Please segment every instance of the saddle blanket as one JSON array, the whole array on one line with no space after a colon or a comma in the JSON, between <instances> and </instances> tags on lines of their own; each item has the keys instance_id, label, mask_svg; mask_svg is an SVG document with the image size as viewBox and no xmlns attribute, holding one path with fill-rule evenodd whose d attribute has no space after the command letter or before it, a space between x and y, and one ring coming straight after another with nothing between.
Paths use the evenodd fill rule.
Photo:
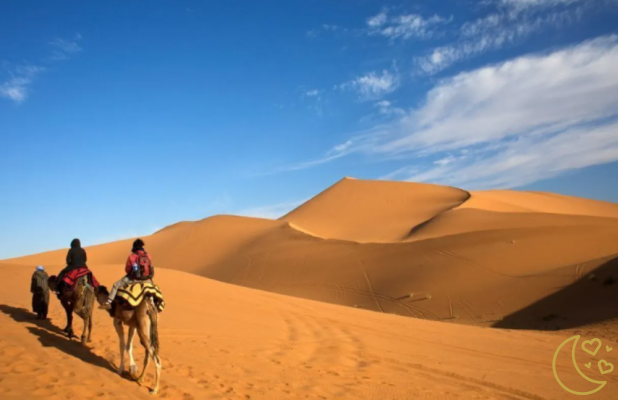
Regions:
<instances>
[{"instance_id":1,"label":"saddle blanket","mask_svg":"<svg viewBox=\"0 0 618 400\"><path fill-rule=\"evenodd\" d=\"M116 294L116 298L121 298L132 307L136 307L149 295L153 297L156 306L159 312L162 312L165 306L164 299L159 287L150 282L133 282L122 288L120 288Z\"/></svg>"},{"instance_id":2,"label":"saddle blanket","mask_svg":"<svg viewBox=\"0 0 618 400\"><path fill-rule=\"evenodd\" d=\"M92 273L87 267L82 267L77 269L69 271L64 275L63 280L73 291L78 280L78 279L82 277L90 274L90 278L89 280L91 285L96 288L100 285Z\"/></svg>"}]
</instances>

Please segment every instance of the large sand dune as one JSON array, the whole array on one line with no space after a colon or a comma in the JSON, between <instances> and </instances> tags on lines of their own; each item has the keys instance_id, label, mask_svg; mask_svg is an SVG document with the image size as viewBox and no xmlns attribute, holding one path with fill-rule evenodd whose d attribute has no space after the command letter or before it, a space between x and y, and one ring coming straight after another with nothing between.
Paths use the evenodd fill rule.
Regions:
<instances>
[{"instance_id":1,"label":"large sand dune","mask_svg":"<svg viewBox=\"0 0 618 400\"><path fill-rule=\"evenodd\" d=\"M618 283L618 208L616 204L545 193L509 191L470 192L436 185L344 179L278 220L224 216L175 224L143 238L157 268L156 278L169 302L161 323L164 360L164 398L322 398L449 399L454 398L563 399L566 394L551 377L551 357L556 346L575 331L591 337L612 337L617 326ZM117 343L108 316L97 310L94 350L85 350L57 335L64 318L55 299L52 325L27 320L28 278L34 266L43 263L52 274L64 267L65 249L3 261L0 274L6 288L0 292L0 398L38 395L64 399L67 390L81 397L141 398L147 396L136 385L119 379L108 369L117 357ZM121 277L132 239L87 247L90 269L106 286ZM599 377L612 381L594 398L616 398L618 389L612 374ZM566 356L559 370L582 390ZM535 333L507 329L556 331L560 333ZM614 355L602 355L607 361L618 362Z\"/></svg>"},{"instance_id":2,"label":"large sand dune","mask_svg":"<svg viewBox=\"0 0 618 400\"><path fill-rule=\"evenodd\" d=\"M344 179L278 220L224 216L217 216L194 222L178 223L144 238L157 266L196 274L221 281L278 293L377 311L443 321L489 326L511 320L513 329L522 326L549 329L588 323L568 309L547 311L547 316L520 312L539 301L580 280L618 255L618 204L544 193L508 191L468 192L454 188L422 184ZM119 278L132 240L88 247L89 260L96 275L106 268L114 269ZM66 249L9 260L12 264L33 266L41 263L56 271L63 267ZM583 296L615 288L598 280L591 281ZM547 317L558 313L565 319ZM518 319L506 318L518 312ZM597 306L590 300L586 306Z\"/></svg>"}]
</instances>

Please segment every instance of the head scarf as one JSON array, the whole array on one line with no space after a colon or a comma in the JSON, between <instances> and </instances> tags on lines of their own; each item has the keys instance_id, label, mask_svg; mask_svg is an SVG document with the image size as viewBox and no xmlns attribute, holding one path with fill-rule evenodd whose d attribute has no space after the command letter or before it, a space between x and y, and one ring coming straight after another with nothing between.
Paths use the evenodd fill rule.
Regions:
<instances>
[{"instance_id":1,"label":"head scarf","mask_svg":"<svg viewBox=\"0 0 618 400\"><path fill-rule=\"evenodd\" d=\"M39 266L36 267L36 270L39 271L44 271L44 267L39 265Z\"/></svg>"}]
</instances>

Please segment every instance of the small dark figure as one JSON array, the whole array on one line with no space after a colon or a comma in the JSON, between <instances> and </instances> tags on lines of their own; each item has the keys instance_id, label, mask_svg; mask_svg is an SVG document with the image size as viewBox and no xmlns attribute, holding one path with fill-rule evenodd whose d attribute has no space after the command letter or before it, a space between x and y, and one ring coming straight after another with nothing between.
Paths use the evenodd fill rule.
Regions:
<instances>
[{"instance_id":1,"label":"small dark figure","mask_svg":"<svg viewBox=\"0 0 618 400\"><path fill-rule=\"evenodd\" d=\"M32 304L32 311L37 314L36 319L45 319L47 318L49 302L49 292L48 281L49 277L42 266L38 266L35 271L32 277L31 282Z\"/></svg>"},{"instance_id":2,"label":"small dark figure","mask_svg":"<svg viewBox=\"0 0 618 400\"><path fill-rule=\"evenodd\" d=\"M66 260L67 266L59 274L57 278L57 284L60 285L65 274L70 271L78 268L87 267L86 263L87 259L87 255L85 251L81 246L80 240L76 238L72 240L70 249L67 254Z\"/></svg>"}]
</instances>

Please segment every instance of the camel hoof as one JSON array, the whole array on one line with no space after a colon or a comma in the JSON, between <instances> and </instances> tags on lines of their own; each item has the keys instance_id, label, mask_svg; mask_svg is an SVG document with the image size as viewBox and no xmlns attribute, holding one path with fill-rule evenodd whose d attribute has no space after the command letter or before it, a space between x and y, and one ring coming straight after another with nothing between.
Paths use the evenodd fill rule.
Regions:
<instances>
[{"instance_id":1,"label":"camel hoof","mask_svg":"<svg viewBox=\"0 0 618 400\"><path fill-rule=\"evenodd\" d=\"M151 394L155 395L158 394L158 389L150 389L149 393L150 391L150 395Z\"/></svg>"}]
</instances>

